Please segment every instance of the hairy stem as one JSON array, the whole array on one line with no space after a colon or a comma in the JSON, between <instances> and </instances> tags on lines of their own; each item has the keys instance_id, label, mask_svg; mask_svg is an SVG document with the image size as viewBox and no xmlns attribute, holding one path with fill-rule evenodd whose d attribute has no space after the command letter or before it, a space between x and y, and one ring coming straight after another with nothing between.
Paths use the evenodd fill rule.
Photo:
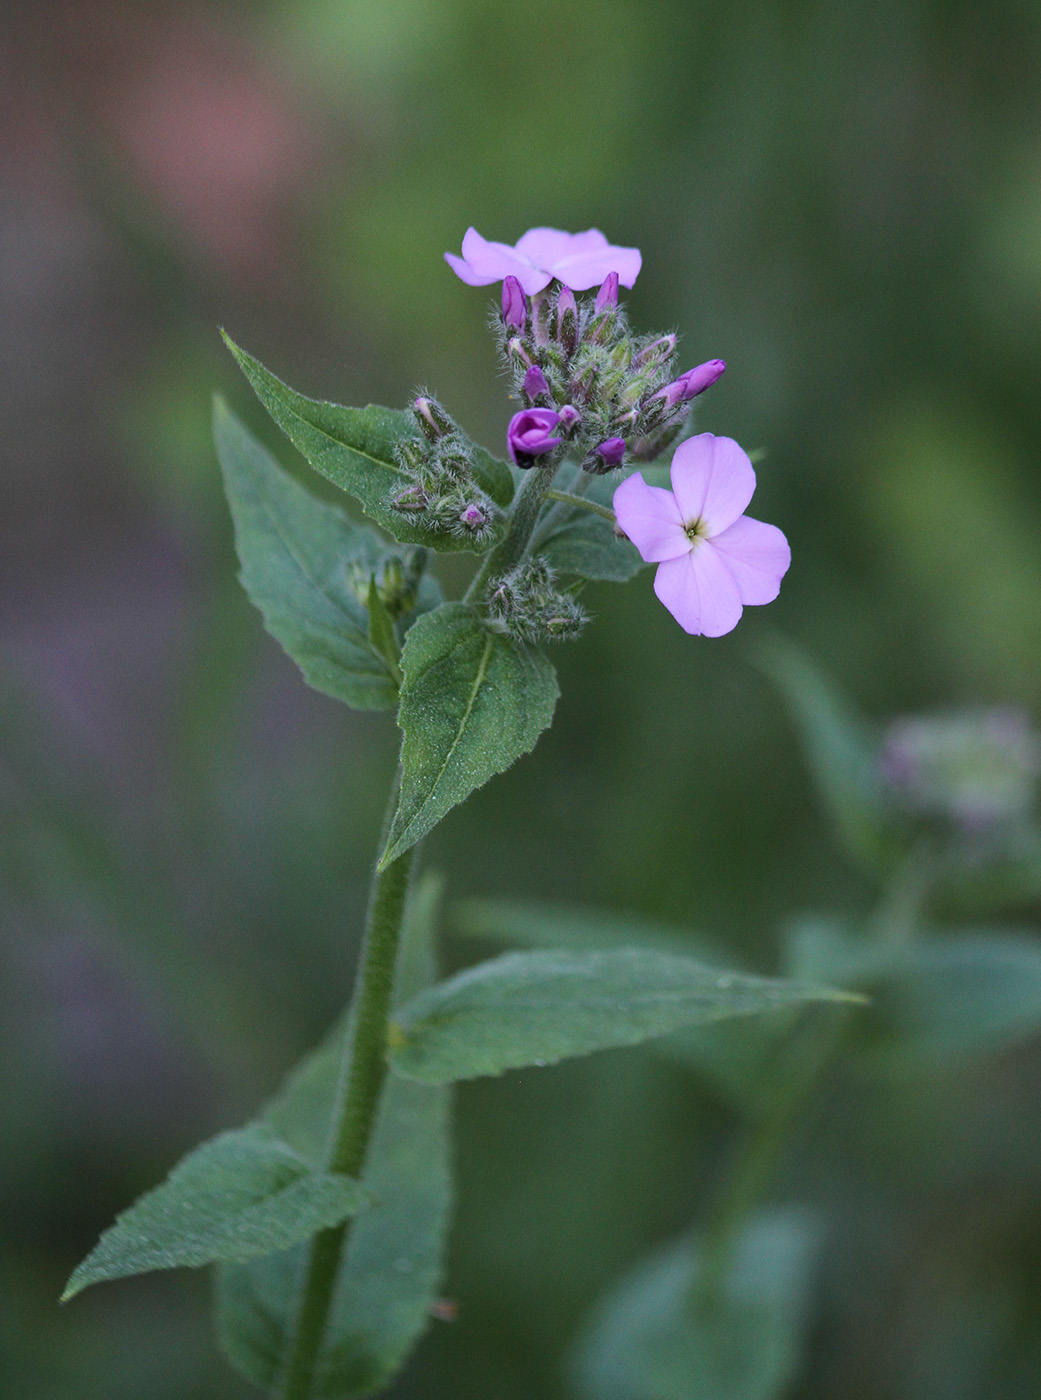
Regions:
<instances>
[{"instance_id":1,"label":"hairy stem","mask_svg":"<svg viewBox=\"0 0 1041 1400\"><path fill-rule=\"evenodd\" d=\"M464 602L476 602L480 600L489 580L508 571L521 560L531 538L541 509L555 474L553 468L536 468L528 471L526 478L514 502L506 535L500 543L486 555L465 596Z\"/></svg>"},{"instance_id":2,"label":"hairy stem","mask_svg":"<svg viewBox=\"0 0 1041 1400\"><path fill-rule=\"evenodd\" d=\"M566 492L550 489L545 492L546 498L596 514L607 520L613 525L617 525L617 517L612 510L580 496Z\"/></svg>"},{"instance_id":3,"label":"hairy stem","mask_svg":"<svg viewBox=\"0 0 1041 1400\"><path fill-rule=\"evenodd\" d=\"M327 1150L326 1169L359 1178L363 1170L387 1071L386 1042L395 968L414 847L373 876L361 958L344 1045L340 1087ZM281 1400L310 1400L316 1367L332 1303L339 1267L351 1223L349 1219L339 1226L319 1232L313 1239L280 1384L273 1393ZM382 849L397 801L398 783L394 781L381 840Z\"/></svg>"}]
</instances>

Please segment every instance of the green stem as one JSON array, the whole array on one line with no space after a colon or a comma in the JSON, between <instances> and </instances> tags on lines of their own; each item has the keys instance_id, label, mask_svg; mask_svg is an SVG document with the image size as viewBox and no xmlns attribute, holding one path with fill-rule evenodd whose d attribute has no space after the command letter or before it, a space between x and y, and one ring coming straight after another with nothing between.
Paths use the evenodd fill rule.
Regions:
<instances>
[{"instance_id":1,"label":"green stem","mask_svg":"<svg viewBox=\"0 0 1041 1400\"><path fill-rule=\"evenodd\" d=\"M550 489L545 492L546 498L596 514L607 520L613 525L617 525L617 517L613 511L583 497L569 493Z\"/></svg>"},{"instance_id":2,"label":"green stem","mask_svg":"<svg viewBox=\"0 0 1041 1400\"><path fill-rule=\"evenodd\" d=\"M485 556L464 597L464 601L470 603L479 601L489 580L510 570L520 561L526 550L555 473L550 467L537 467L529 470L511 511L507 532L502 541Z\"/></svg>"},{"instance_id":3,"label":"green stem","mask_svg":"<svg viewBox=\"0 0 1041 1400\"><path fill-rule=\"evenodd\" d=\"M725 1185L702 1232L701 1263L694 1285L695 1300L714 1297L722 1287L735 1243L743 1225L762 1198L783 1157L789 1133L810 1094L833 1055L847 1018L838 1008L822 1008L806 1014L790 1040L769 1088L769 1109L747 1135L736 1156Z\"/></svg>"},{"instance_id":4,"label":"green stem","mask_svg":"<svg viewBox=\"0 0 1041 1400\"><path fill-rule=\"evenodd\" d=\"M326 1170L358 1178L363 1170L387 1071L386 1044L394 975L414 847L373 876L361 958L345 1040L339 1092L326 1157ZM339 1266L350 1228L351 1220L317 1234L313 1240L280 1385L275 1392L280 1400L310 1400L316 1367L334 1295ZM398 783L394 782L381 840L381 850L396 806Z\"/></svg>"}]
</instances>

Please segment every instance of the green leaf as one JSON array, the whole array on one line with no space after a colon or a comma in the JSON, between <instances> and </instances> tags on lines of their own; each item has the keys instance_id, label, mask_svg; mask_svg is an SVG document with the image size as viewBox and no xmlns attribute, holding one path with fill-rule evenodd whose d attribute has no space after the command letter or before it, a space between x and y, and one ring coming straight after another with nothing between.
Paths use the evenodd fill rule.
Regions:
<instances>
[{"instance_id":1,"label":"green leaf","mask_svg":"<svg viewBox=\"0 0 1041 1400\"><path fill-rule=\"evenodd\" d=\"M778 687L802 736L806 757L819 789L850 852L874 870L889 868L897 852L897 842L887 818L886 805L877 765L877 738L830 682L795 646L776 636L760 647L757 658L762 669Z\"/></svg>"},{"instance_id":2,"label":"green leaf","mask_svg":"<svg viewBox=\"0 0 1041 1400\"><path fill-rule=\"evenodd\" d=\"M364 1177L375 1204L352 1224L318 1369L314 1400L363 1394L388 1384L426 1327L441 1284L444 1248L451 1198L449 1135L450 1091L391 1078L386 1087ZM242 1265L221 1267L217 1276L217 1324L223 1351L242 1374L264 1390L274 1386L281 1364L285 1338L307 1254L303 1247ZM303 1154L317 1161L323 1151L340 1072L341 1032L299 1068L268 1110L268 1120ZM397 980L403 996L414 992L434 977L433 932L440 882L426 876L410 900Z\"/></svg>"},{"instance_id":3,"label":"green leaf","mask_svg":"<svg viewBox=\"0 0 1041 1400\"><path fill-rule=\"evenodd\" d=\"M631 947L600 952L545 951L513 954L477 965L419 995L396 1016L392 1027L391 1066L400 1074L426 1082L441 1083L500 1073L510 1068L553 1063L570 1056L637 1043L688 1026L733 1016L752 1015L810 1001L849 999L843 993L806 985L721 971L686 957Z\"/></svg>"},{"instance_id":4,"label":"green leaf","mask_svg":"<svg viewBox=\"0 0 1041 1400\"><path fill-rule=\"evenodd\" d=\"M224 339L269 414L315 470L357 499L367 515L401 542L427 545L439 551L482 551L495 543L499 535L491 530L479 548L470 540L433 532L414 516L393 509L391 499L414 483L399 466L394 452L402 441L419 437L412 413L371 405L358 409L310 399L289 388L225 334ZM482 451L475 453L475 474L482 486L486 480L501 500L507 487L494 459Z\"/></svg>"},{"instance_id":5,"label":"green leaf","mask_svg":"<svg viewBox=\"0 0 1041 1400\"><path fill-rule=\"evenodd\" d=\"M243 586L264 617L265 626L300 667L306 680L315 688L358 708L386 708L397 704L397 680L386 658L370 639L367 610L348 584L347 564L376 565L386 552L385 544L370 528L356 524L335 506L319 501L284 471L219 398L214 404L214 433L233 517Z\"/></svg>"},{"instance_id":6,"label":"green leaf","mask_svg":"<svg viewBox=\"0 0 1041 1400\"><path fill-rule=\"evenodd\" d=\"M513 499L516 487L514 475L508 463L495 457L486 450L475 443L471 443L474 476L481 489L500 507L507 508Z\"/></svg>"},{"instance_id":7,"label":"green leaf","mask_svg":"<svg viewBox=\"0 0 1041 1400\"><path fill-rule=\"evenodd\" d=\"M400 796L380 868L399 856L435 826L447 812L484 783L532 749L540 733L550 724L559 690L552 664L536 649L484 628L476 609L461 603L449 603L418 620L407 636L400 663L404 676L398 722L404 733L401 756L403 774Z\"/></svg>"},{"instance_id":8,"label":"green leaf","mask_svg":"<svg viewBox=\"0 0 1041 1400\"><path fill-rule=\"evenodd\" d=\"M574 1368L581 1393L589 1400L777 1400L788 1392L806 1342L815 1247L819 1232L809 1214L792 1210L768 1210L752 1218L738 1238L721 1288L704 1292L698 1289L700 1257L696 1240L681 1240L638 1266L601 1303L577 1349Z\"/></svg>"},{"instance_id":9,"label":"green leaf","mask_svg":"<svg viewBox=\"0 0 1041 1400\"><path fill-rule=\"evenodd\" d=\"M355 1181L343 1175L316 1171L266 1125L255 1124L223 1134L195 1150L174 1169L165 1183L146 1194L121 1215L71 1277L62 1300L97 1282L161 1269L198 1266L221 1260L241 1261L282 1250L324 1228L337 1225L366 1203L368 1196Z\"/></svg>"},{"instance_id":10,"label":"green leaf","mask_svg":"<svg viewBox=\"0 0 1041 1400\"><path fill-rule=\"evenodd\" d=\"M616 535L610 522L600 516L574 509L569 517L543 535L535 548L557 571L590 580L624 582L635 576L645 565L635 546Z\"/></svg>"}]
</instances>

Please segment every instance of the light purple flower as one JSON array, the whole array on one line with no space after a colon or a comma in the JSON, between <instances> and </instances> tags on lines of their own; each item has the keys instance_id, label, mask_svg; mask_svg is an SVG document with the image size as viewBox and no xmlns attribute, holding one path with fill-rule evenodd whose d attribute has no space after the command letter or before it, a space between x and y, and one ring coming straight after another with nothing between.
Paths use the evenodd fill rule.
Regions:
<instances>
[{"instance_id":1,"label":"light purple flower","mask_svg":"<svg viewBox=\"0 0 1041 1400\"><path fill-rule=\"evenodd\" d=\"M631 288L639 273L642 259L638 249L612 246L598 229L590 229L577 235L544 226L526 232L514 247L486 240L471 226L462 241L462 257L446 252L445 259L460 278L470 286L485 286L514 275L526 294L530 296L542 290L555 278L575 290L582 291L599 285L614 272L623 286Z\"/></svg>"},{"instance_id":2,"label":"light purple flower","mask_svg":"<svg viewBox=\"0 0 1041 1400\"><path fill-rule=\"evenodd\" d=\"M553 436L553 431L560 423L560 416L552 410L545 408L534 408L521 411L514 415L508 427L507 440L509 455L518 467L526 469L534 465L534 459L550 452L561 444L562 438Z\"/></svg>"},{"instance_id":3,"label":"light purple flower","mask_svg":"<svg viewBox=\"0 0 1041 1400\"><path fill-rule=\"evenodd\" d=\"M645 561L659 563L654 585L656 595L685 631L693 635L721 636L735 628L745 605L768 603L778 596L781 579L790 565L790 549L781 530L742 514L755 491L755 474L748 457L734 440L705 433L683 441L675 451L670 469L672 491L648 485L638 471L624 481L614 493L613 503L620 527L636 546Z\"/></svg>"}]
</instances>

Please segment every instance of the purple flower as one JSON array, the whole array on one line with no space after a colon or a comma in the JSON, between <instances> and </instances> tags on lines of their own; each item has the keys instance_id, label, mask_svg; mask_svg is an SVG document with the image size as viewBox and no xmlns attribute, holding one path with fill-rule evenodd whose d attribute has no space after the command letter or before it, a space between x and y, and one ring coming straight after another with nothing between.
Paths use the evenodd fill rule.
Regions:
<instances>
[{"instance_id":1,"label":"purple flower","mask_svg":"<svg viewBox=\"0 0 1041 1400\"><path fill-rule=\"evenodd\" d=\"M525 293L530 296L542 290L555 278L575 290L586 290L603 282L614 272L623 286L631 288L640 270L642 258L638 249L611 246L600 230L592 229L576 234L545 227L535 228L524 234L515 247L486 240L471 226L462 241L462 257L446 252L445 259L460 278L470 286L483 286L514 276Z\"/></svg>"},{"instance_id":2,"label":"purple flower","mask_svg":"<svg viewBox=\"0 0 1041 1400\"><path fill-rule=\"evenodd\" d=\"M649 486L637 471L615 490L613 502L619 525L636 546L645 561L659 563L654 584L655 594L686 632L693 635L720 636L734 629L745 605L769 603L778 595L781 579L790 565L790 549L781 530L743 515L755 489L755 473L747 456L734 440L705 433L686 440L677 447L670 468L672 491Z\"/></svg>"},{"instance_id":3,"label":"purple flower","mask_svg":"<svg viewBox=\"0 0 1041 1400\"><path fill-rule=\"evenodd\" d=\"M503 282L501 295L502 319L508 331L517 330L523 332L527 314L526 300L520 283L515 276L509 275Z\"/></svg>"},{"instance_id":4,"label":"purple flower","mask_svg":"<svg viewBox=\"0 0 1041 1400\"><path fill-rule=\"evenodd\" d=\"M507 434L508 451L512 461L520 468L527 469L534 465L534 458L550 452L561 444L563 438L551 436L560 421L559 414L547 408L525 409L514 415L509 424Z\"/></svg>"},{"instance_id":5,"label":"purple flower","mask_svg":"<svg viewBox=\"0 0 1041 1400\"><path fill-rule=\"evenodd\" d=\"M624 456L626 448L626 441L620 437L613 437L600 443L594 450L600 457L607 468L614 468L620 464Z\"/></svg>"}]
</instances>

